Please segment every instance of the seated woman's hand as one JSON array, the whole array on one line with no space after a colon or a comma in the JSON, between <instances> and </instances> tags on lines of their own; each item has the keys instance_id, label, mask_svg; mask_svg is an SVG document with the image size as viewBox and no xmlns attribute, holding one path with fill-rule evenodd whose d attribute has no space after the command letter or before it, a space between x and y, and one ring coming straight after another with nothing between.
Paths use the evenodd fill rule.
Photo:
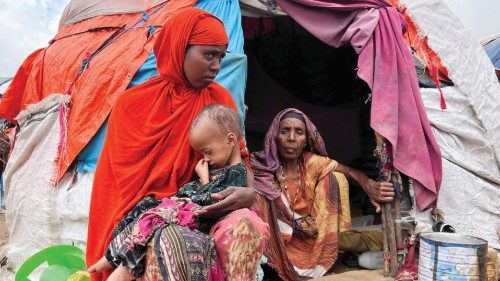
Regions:
<instances>
[{"instance_id":1,"label":"seated woman's hand","mask_svg":"<svg viewBox=\"0 0 500 281\"><path fill-rule=\"evenodd\" d=\"M370 179L365 182L363 186L364 190L369 197L372 204L375 208L377 213L381 211L380 203L384 203L391 202L394 200L395 193L394 192L393 184L388 182L378 182Z\"/></svg>"},{"instance_id":2,"label":"seated woman's hand","mask_svg":"<svg viewBox=\"0 0 500 281\"><path fill-rule=\"evenodd\" d=\"M254 205L255 197L255 192L254 188L248 187L244 188L240 187L234 187L232 186L218 193L212 194L212 200L219 201L211 205L205 206L195 212L195 216L206 218L216 218L221 217L235 210L243 208L248 208Z\"/></svg>"}]
</instances>

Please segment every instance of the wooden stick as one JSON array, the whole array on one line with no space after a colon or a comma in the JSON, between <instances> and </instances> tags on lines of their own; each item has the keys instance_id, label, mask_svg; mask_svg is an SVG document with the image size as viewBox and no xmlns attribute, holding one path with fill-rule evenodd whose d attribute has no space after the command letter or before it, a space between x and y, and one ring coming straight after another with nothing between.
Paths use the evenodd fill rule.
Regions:
<instances>
[{"instance_id":1,"label":"wooden stick","mask_svg":"<svg viewBox=\"0 0 500 281\"><path fill-rule=\"evenodd\" d=\"M386 210L385 205L387 204L381 204L381 214L382 222L383 242L383 248L384 268L383 266L384 272L384 276L387 277L390 275L389 265L389 261L390 253L389 255L388 234L388 230L386 215Z\"/></svg>"},{"instance_id":2,"label":"wooden stick","mask_svg":"<svg viewBox=\"0 0 500 281\"><path fill-rule=\"evenodd\" d=\"M402 247L403 245L402 231L401 224L401 203L399 198L395 196L394 202L395 222L395 227L396 243L397 247Z\"/></svg>"},{"instance_id":3,"label":"wooden stick","mask_svg":"<svg viewBox=\"0 0 500 281\"><path fill-rule=\"evenodd\" d=\"M386 216L388 228L388 241L390 257L389 262L389 267L390 275L393 279L395 276L398 268L397 254L396 243L395 230L394 217L394 213L392 209L391 203L387 203L386 205L385 203L386 212Z\"/></svg>"}]
</instances>

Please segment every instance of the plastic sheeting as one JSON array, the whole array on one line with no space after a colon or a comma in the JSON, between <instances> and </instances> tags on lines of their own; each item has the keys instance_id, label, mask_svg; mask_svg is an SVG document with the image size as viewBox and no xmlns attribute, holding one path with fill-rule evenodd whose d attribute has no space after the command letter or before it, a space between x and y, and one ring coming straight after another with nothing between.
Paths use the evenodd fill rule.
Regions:
<instances>
[{"instance_id":1,"label":"plastic sheeting","mask_svg":"<svg viewBox=\"0 0 500 281\"><path fill-rule=\"evenodd\" d=\"M421 1L417 0L400 0L410 18L417 26L420 36L427 38L428 45L434 50L448 71L449 78L455 83L455 87L443 88L448 107L444 112L439 109L439 96L436 89L421 89L422 96L434 134L441 148L443 159L443 179L437 205L444 213L446 222L454 226L458 233L468 234L485 239L495 248L500 248L500 242L497 232L500 227L500 200L499 178L500 140L500 85L495 77L492 65L481 46L476 42L444 3L440 0ZM422 213L416 212L419 232L430 230L430 216L428 212Z\"/></svg>"},{"instance_id":2,"label":"plastic sheeting","mask_svg":"<svg viewBox=\"0 0 500 281\"><path fill-rule=\"evenodd\" d=\"M275 0L239 0L243 16L252 17L263 17L280 16L284 16L288 15L276 4Z\"/></svg>"},{"instance_id":3,"label":"plastic sheeting","mask_svg":"<svg viewBox=\"0 0 500 281\"><path fill-rule=\"evenodd\" d=\"M416 0L399 0L400 4L404 6L409 16L417 26L420 35L427 38L428 45L437 53L443 65L447 68L449 77L460 91L466 96L476 117L484 124L484 132L487 145L493 148L497 167L500 163L500 87L492 65L481 45L473 39L469 32L465 29L458 18L454 15L443 1L437 0L420 1ZM450 96L445 94L446 99Z\"/></svg>"},{"instance_id":4,"label":"plastic sheeting","mask_svg":"<svg viewBox=\"0 0 500 281\"><path fill-rule=\"evenodd\" d=\"M29 256L47 245L54 244L57 239L56 234L53 230L54 226L53 218L56 193L53 181L56 168L55 161L60 138L59 113L59 105L69 103L69 96L52 95L39 103L31 106L21 112L16 118L21 128L17 135L17 139L4 173L4 182L7 193L6 198L6 223L10 235L6 255L15 269Z\"/></svg>"},{"instance_id":5,"label":"plastic sheeting","mask_svg":"<svg viewBox=\"0 0 500 281\"><path fill-rule=\"evenodd\" d=\"M55 244L72 244L84 248L86 239L88 214L93 174L80 175L74 179L72 173L66 173L65 177L59 183L58 188L54 188L54 172L56 168L56 160L60 136L59 108L60 104L69 104L69 95L54 94L21 112L17 117L20 127L15 144L4 174L4 181L7 192L6 199L6 222L10 235L6 250L6 255L10 263L8 267L15 270L30 256L42 249ZM3 276L7 276L8 272L2 272Z\"/></svg>"},{"instance_id":6,"label":"plastic sheeting","mask_svg":"<svg viewBox=\"0 0 500 281\"><path fill-rule=\"evenodd\" d=\"M0 115L11 121L27 105L36 103L53 92L65 93L72 84L72 104L68 117L66 159L60 162L59 173L61 177L105 121L118 97L129 86L130 80L147 58L158 33L150 34L151 26L161 26L172 14L180 9L194 5L194 0L177 0L168 2L160 9L148 10L150 17L145 17L143 13L99 16L61 28L49 47L35 51L22 64L0 103ZM87 65L88 55L96 54ZM110 37L114 38L109 46L105 44ZM75 81L80 68L84 69ZM115 33L125 26L124 32Z\"/></svg>"},{"instance_id":7,"label":"plastic sheeting","mask_svg":"<svg viewBox=\"0 0 500 281\"><path fill-rule=\"evenodd\" d=\"M466 95L455 87L447 87L442 89L447 97L448 109L443 112L439 107L439 93L437 89L421 89L422 96L434 134L441 148L443 159L443 179L437 203L437 208L444 212L445 221L454 227L457 233L479 237L488 241L490 246L500 249L500 241L497 233L500 229L500 169L496 162L493 147L489 146L485 130L480 120L476 117L473 109ZM420 231L429 231L431 223L428 213L421 213L417 216Z\"/></svg>"},{"instance_id":8,"label":"plastic sheeting","mask_svg":"<svg viewBox=\"0 0 500 281\"><path fill-rule=\"evenodd\" d=\"M142 0L140 1L134 0L71 0L65 8L59 23L59 28L87 19L97 16L122 14L131 13L136 13L144 11L156 6L167 1L163 0Z\"/></svg>"}]
</instances>

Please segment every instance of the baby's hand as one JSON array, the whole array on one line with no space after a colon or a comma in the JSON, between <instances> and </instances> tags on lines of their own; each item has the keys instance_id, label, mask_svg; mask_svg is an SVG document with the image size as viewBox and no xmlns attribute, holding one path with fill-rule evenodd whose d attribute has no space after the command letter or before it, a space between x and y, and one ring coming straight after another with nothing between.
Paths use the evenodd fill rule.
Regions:
<instances>
[{"instance_id":1,"label":"baby's hand","mask_svg":"<svg viewBox=\"0 0 500 281\"><path fill-rule=\"evenodd\" d=\"M107 257L102 257L100 260L93 265L88 268L87 271L87 272L92 273L97 272L99 273L109 269L113 268L113 267L110 262L105 258Z\"/></svg>"},{"instance_id":2,"label":"baby's hand","mask_svg":"<svg viewBox=\"0 0 500 281\"><path fill-rule=\"evenodd\" d=\"M200 179L201 183L204 185L208 183L209 181L209 163L203 159L201 159L197 164L195 168L195 170Z\"/></svg>"}]
</instances>

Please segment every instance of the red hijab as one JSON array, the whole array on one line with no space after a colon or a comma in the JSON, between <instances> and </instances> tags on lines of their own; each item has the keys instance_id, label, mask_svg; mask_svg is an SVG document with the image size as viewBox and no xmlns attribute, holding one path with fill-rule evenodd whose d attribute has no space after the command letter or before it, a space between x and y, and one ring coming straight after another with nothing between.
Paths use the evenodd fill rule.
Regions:
<instances>
[{"instance_id":1,"label":"red hijab","mask_svg":"<svg viewBox=\"0 0 500 281\"><path fill-rule=\"evenodd\" d=\"M173 15L160 32L154 46L159 75L138 86L126 91L118 100L109 118L108 130L95 174L90 210L87 246L87 264L92 265L103 256L112 236L112 231L129 210L147 195L153 195L158 199L176 194L179 187L191 179L198 157L188 143L188 133L191 122L204 106L215 103L226 105L236 110L236 106L229 92L217 83L212 83L205 88L198 90L193 88L184 76L183 69L186 47L191 44L210 45L225 45L229 42L222 22L211 14L197 8L187 8ZM103 274L93 274L92 280L103 280L110 272Z\"/></svg>"}]
</instances>

